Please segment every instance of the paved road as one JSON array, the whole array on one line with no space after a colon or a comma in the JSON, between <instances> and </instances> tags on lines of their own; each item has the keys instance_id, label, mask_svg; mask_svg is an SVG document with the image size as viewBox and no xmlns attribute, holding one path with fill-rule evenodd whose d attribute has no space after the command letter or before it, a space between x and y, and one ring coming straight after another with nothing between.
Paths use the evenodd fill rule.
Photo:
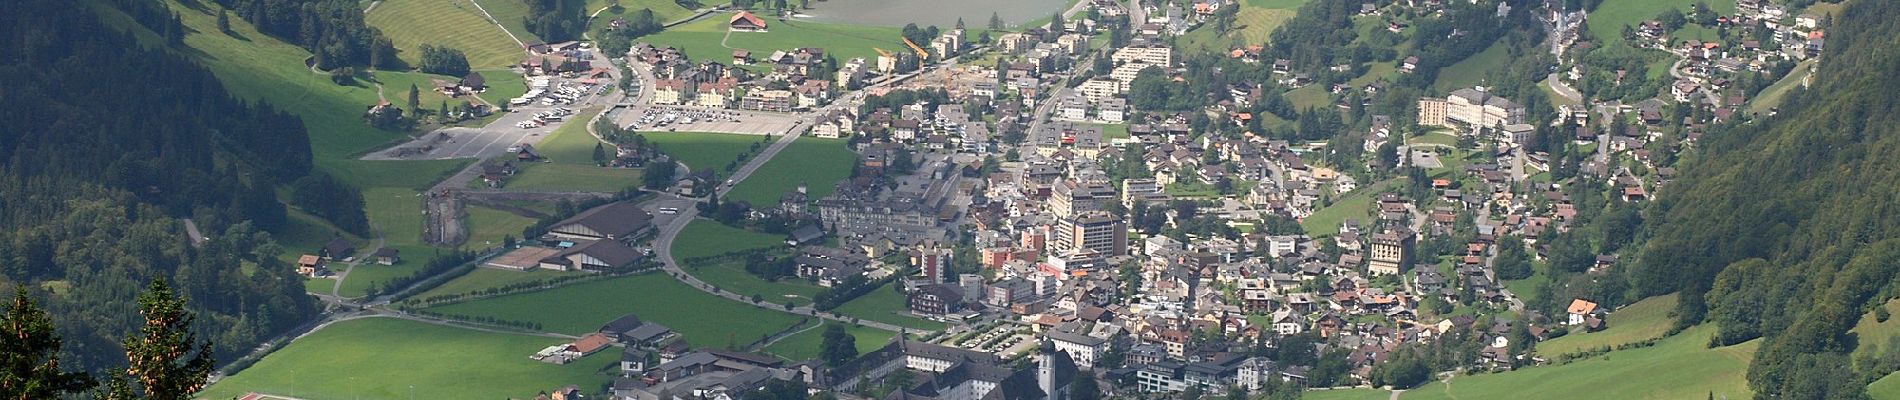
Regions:
<instances>
[{"instance_id":1,"label":"paved road","mask_svg":"<svg viewBox=\"0 0 1900 400\"><path fill-rule=\"evenodd\" d=\"M1584 104L1582 94L1562 81L1557 73L1550 73L1544 83L1553 90L1552 91L1576 104Z\"/></svg>"}]
</instances>

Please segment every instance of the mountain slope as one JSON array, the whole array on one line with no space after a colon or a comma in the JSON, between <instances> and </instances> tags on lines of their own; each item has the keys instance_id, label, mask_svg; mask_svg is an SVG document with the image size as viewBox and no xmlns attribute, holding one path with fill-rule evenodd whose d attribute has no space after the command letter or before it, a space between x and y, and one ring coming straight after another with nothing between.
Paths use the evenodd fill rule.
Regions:
<instances>
[{"instance_id":1,"label":"mountain slope","mask_svg":"<svg viewBox=\"0 0 1900 400\"><path fill-rule=\"evenodd\" d=\"M1828 32L1827 48L1811 89L1791 93L1780 115L1743 125L1712 128L1684 170L1683 177L1669 187L1647 213L1652 224L1631 280L1642 295L1681 291L1679 325L1712 322L1721 327L1713 341L1727 345L1760 337L1766 338L1748 376L1758 397L1853 398L1863 394L1866 382L1885 373L1849 363L1846 354L1857 344L1847 332L1873 299L1891 297L1900 251L1900 173L1900 102L1891 97L1900 87L1900 22L1900 1L1856 1Z\"/></svg>"}]
</instances>

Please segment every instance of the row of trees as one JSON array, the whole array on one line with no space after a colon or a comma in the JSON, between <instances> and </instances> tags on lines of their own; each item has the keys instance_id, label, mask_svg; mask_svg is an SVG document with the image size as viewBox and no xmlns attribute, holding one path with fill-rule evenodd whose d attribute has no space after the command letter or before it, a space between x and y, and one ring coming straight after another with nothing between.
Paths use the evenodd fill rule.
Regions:
<instances>
[{"instance_id":1,"label":"row of trees","mask_svg":"<svg viewBox=\"0 0 1900 400\"><path fill-rule=\"evenodd\" d=\"M525 27L529 32L550 43L580 39L582 33L586 31L588 19L585 0L526 0L529 11L523 22Z\"/></svg>"},{"instance_id":2,"label":"row of trees","mask_svg":"<svg viewBox=\"0 0 1900 400\"><path fill-rule=\"evenodd\" d=\"M421 49L422 55L417 68L424 72L459 77L467 75L471 71L467 58L461 50L445 46L422 44Z\"/></svg>"}]
</instances>

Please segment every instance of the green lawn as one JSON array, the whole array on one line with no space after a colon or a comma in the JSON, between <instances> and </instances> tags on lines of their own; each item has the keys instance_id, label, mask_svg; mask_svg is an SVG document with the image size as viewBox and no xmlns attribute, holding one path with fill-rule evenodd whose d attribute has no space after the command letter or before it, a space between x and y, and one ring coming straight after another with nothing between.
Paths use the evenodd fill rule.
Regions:
<instances>
[{"instance_id":1,"label":"green lawn","mask_svg":"<svg viewBox=\"0 0 1900 400\"><path fill-rule=\"evenodd\" d=\"M1517 280L1504 280L1503 284L1505 288L1522 300L1528 302L1534 302L1537 296L1537 292L1536 288L1550 280L1547 263L1540 261L1532 261L1533 274L1528 278Z\"/></svg>"},{"instance_id":2,"label":"green lawn","mask_svg":"<svg viewBox=\"0 0 1900 400\"><path fill-rule=\"evenodd\" d=\"M1616 310L1607 317L1605 330L1595 332L1586 332L1574 330L1566 336L1539 343L1536 348L1539 354L1550 357L1636 342L1662 336L1673 323L1669 315L1676 307L1677 295L1651 297Z\"/></svg>"},{"instance_id":3,"label":"green lawn","mask_svg":"<svg viewBox=\"0 0 1900 400\"><path fill-rule=\"evenodd\" d=\"M1214 24L1206 24L1192 30L1179 41L1181 50L1213 53L1223 53L1238 45L1266 44L1272 31L1283 25L1297 13L1291 8L1267 8L1255 7L1250 3L1238 11L1233 26L1226 30L1218 30ZM1268 0L1286 3L1298 3L1304 1L1280 0Z\"/></svg>"},{"instance_id":4,"label":"green lawn","mask_svg":"<svg viewBox=\"0 0 1900 400\"><path fill-rule=\"evenodd\" d=\"M1085 123L1084 125L1099 127L1103 130L1103 135L1105 139L1125 139L1130 137L1127 123Z\"/></svg>"},{"instance_id":5,"label":"green lawn","mask_svg":"<svg viewBox=\"0 0 1900 400\"><path fill-rule=\"evenodd\" d=\"M1436 382L1405 392L1401 398L1406 400L1536 398L1669 399L1704 398L1712 393L1718 398L1742 399L1751 397L1745 378L1747 367L1761 341L1755 340L1736 345L1711 349L1707 347L1707 338L1716 330L1713 326L1701 325L1660 341L1656 346L1625 350L1562 365L1535 367L1495 374L1455 377L1448 383Z\"/></svg>"},{"instance_id":6,"label":"green lawn","mask_svg":"<svg viewBox=\"0 0 1900 400\"><path fill-rule=\"evenodd\" d=\"M486 82L487 89L478 95L489 103L498 106L506 104L508 100L525 94L527 89L524 76L508 69L491 69L476 71L482 74Z\"/></svg>"},{"instance_id":7,"label":"green lawn","mask_svg":"<svg viewBox=\"0 0 1900 400\"><path fill-rule=\"evenodd\" d=\"M762 349L764 353L775 355L788 360L799 361L816 358L823 341L823 333L827 329L824 325L815 328L792 335ZM876 350L884 346L895 336L894 332L859 326L846 325L845 330L854 337L854 344L860 354ZM825 325L832 325L841 323L826 321Z\"/></svg>"},{"instance_id":8,"label":"green lawn","mask_svg":"<svg viewBox=\"0 0 1900 400\"><path fill-rule=\"evenodd\" d=\"M581 110L568 118L558 127L538 144L534 146L538 153L552 162L560 164L591 166L597 165L593 159L594 151L597 145L602 145L601 141L588 131L588 122L602 111L601 107L595 106ZM611 149L604 149L609 151L608 156L612 156Z\"/></svg>"},{"instance_id":9,"label":"green lawn","mask_svg":"<svg viewBox=\"0 0 1900 400\"><path fill-rule=\"evenodd\" d=\"M780 197L802 184L807 186L809 199L819 199L830 195L835 189L834 184L849 177L857 161L857 155L846 146L846 139L831 139L808 137L800 137L742 182L738 183L725 198L732 201L746 201L756 206L777 204Z\"/></svg>"},{"instance_id":10,"label":"green lawn","mask_svg":"<svg viewBox=\"0 0 1900 400\"><path fill-rule=\"evenodd\" d=\"M595 332L602 324L629 313L636 314L643 320L664 325L681 334L697 347L726 347L732 344L744 345L777 331L800 323L803 319L788 314L716 297L685 285L664 274L646 274L584 283L551 290L492 298L432 308L428 310L442 313L493 317L504 320L531 321L541 323L546 331L573 334Z\"/></svg>"},{"instance_id":11,"label":"green lawn","mask_svg":"<svg viewBox=\"0 0 1900 400\"><path fill-rule=\"evenodd\" d=\"M1330 107L1332 99L1330 94L1325 88L1320 85L1314 84L1287 91L1282 96L1291 103L1298 110L1304 110L1310 108L1325 108Z\"/></svg>"},{"instance_id":12,"label":"green lawn","mask_svg":"<svg viewBox=\"0 0 1900 400\"><path fill-rule=\"evenodd\" d=\"M610 381L612 376L599 372L618 363L617 351L599 353L563 366L539 362L526 357L542 348L566 341L552 338L484 332L385 318L370 318L335 323L273 353L238 374L226 377L199 395L204 399L230 399L251 392L315 399L382 398L530 398L541 392L572 384L591 389Z\"/></svg>"},{"instance_id":13,"label":"green lawn","mask_svg":"<svg viewBox=\"0 0 1900 400\"><path fill-rule=\"evenodd\" d=\"M1887 400L1900 399L1900 373L1890 374L1876 381L1869 385L1867 391L1870 397L1874 399Z\"/></svg>"},{"instance_id":14,"label":"green lawn","mask_svg":"<svg viewBox=\"0 0 1900 400\"><path fill-rule=\"evenodd\" d=\"M506 66L522 61L526 56L520 45L501 28L490 22L471 0L385 0L365 16L365 22L383 32L399 51L398 56L412 65L416 65L421 57L420 45L427 44L451 47L463 51L471 67L481 68ZM507 3L515 0L489 0L490 3Z\"/></svg>"},{"instance_id":15,"label":"green lawn","mask_svg":"<svg viewBox=\"0 0 1900 400\"><path fill-rule=\"evenodd\" d=\"M1401 177L1361 187L1335 200L1330 206L1320 209L1301 221L1301 225L1310 236L1327 236L1337 234L1340 226L1348 218L1358 218L1363 223L1372 223L1374 218L1368 215L1377 194L1402 181Z\"/></svg>"},{"instance_id":16,"label":"green lawn","mask_svg":"<svg viewBox=\"0 0 1900 400\"><path fill-rule=\"evenodd\" d=\"M810 304L812 297L824 288L802 280L792 279L774 282L765 280L746 271L742 260L734 260L706 263L697 263L686 260L698 257L716 255L749 249L782 247L784 238L780 236L755 232L727 226L714 221L701 219L691 222L674 242L673 255L684 264L686 272L722 290L741 294L749 297L755 295L762 297L765 302L783 305L787 300L799 304Z\"/></svg>"},{"instance_id":17,"label":"green lawn","mask_svg":"<svg viewBox=\"0 0 1900 400\"><path fill-rule=\"evenodd\" d=\"M562 271L542 270L518 271L490 268L476 268L467 273L426 291L410 297L419 299L439 295L475 293L485 289L502 287L512 284L542 280L565 276L587 275L591 273L579 271Z\"/></svg>"},{"instance_id":18,"label":"green lawn","mask_svg":"<svg viewBox=\"0 0 1900 400\"><path fill-rule=\"evenodd\" d=\"M1294 10L1311 0L1244 0L1243 4L1248 7L1270 9Z\"/></svg>"},{"instance_id":19,"label":"green lawn","mask_svg":"<svg viewBox=\"0 0 1900 400\"><path fill-rule=\"evenodd\" d=\"M364 191L366 210L372 223L384 236L385 246L397 249L404 260L396 265L387 266L370 263L358 266L351 271L339 289L339 294L348 297L362 296L373 286L385 281L415 273L437 252L436 248L421 243L421 233L422 221L421 200L413 190L400 188L372 188ZM331 266L333 272L342 273L342 266ZM365 246L360 251L370 250Z\"/></svg>"},{"instance_id":20,"label":"green lawn","mask_svg":"<svg viewBox=\"0 0 1900 400\"><path fill-rule=\"evenodd\" d=\"M436 80L458 81L462 78L418 72L398 71L378 71L375 79L385 87L385 97L394 104L404 108L408 107L408 90L412 85L416 87L420 100L418 105L422 108L432 110L440 109L443 104L447 103L452 107L456 104L471 99L453 99L434 90Z\"/></svg>"},{"instance_id":21,"label":"green lawn","mask_svg":"<svg viewBox=\"0 0 1900 400\"><path fill-rule=\"evenodd\" d=\"M832 311L866 320L881 322L921 330L940 330L945 328L944 324L904 314L908 309L906 297L894 290L892 285L885 285L840 306Z\"/></svg>"},{"instance_id":22,"label":"green lawn","mask_svg":"<svg viewBox=\"0 0 1900 400\"><path fill-rule=\"evenodd\" d=\"M741 153L751 152L754 144L766 140L767 136L757 135L729 134L698 132L644 132L640 134L645 137L649 143L656 145L665 153L684 163L693 170L711 170L719 172L721 176L729 175L725 168L735 162ZM769 143L759 144L761 150Z\"/></svg>"},{"instance_id":23,"label":"green lawn","mask_svg":"<svg viewBox=\"0 0 1900 400\"><path fill-rule=\"evenodd\" d=\"M1587 22L1589 28L1596 37L1609 40L1621 37L1623 26L1637 26L1643 21L1653 19L1667 9L1674 8L1682 10L1686 15L1694 3L1702 0L1656 0L1652 1L1605 1L1595 10L1591 12ZM1713 10L1722 15L1734 15L1737 9L1735 0L1715 0L1706 2Z\"/></svg>"},{"instance_id":24,"label":"green lawn","mask_svg":"<svg viewBox=\"0 0 1900 400\"><path fill-rule=\"evenodd\" d=\"M758 248L779 247L784 246L784 236L761 233L727 226L711 220L700 219L692 222L680 233L673 245L673 255L680 260L723 254L731 252Z\"/></svg>"},{"instance_id":25,"label":"green lawn","mask_svg":"<svg viewBox=\"0 0 1900 400\"><path fill-rule=\"evenodd\" d=\"M470 233L464 247L472 249L488 248L502 245L505 236L519 237L523 229L534 224L538 220L495 209L478 206L468 206L464 208L467 215L465 221L465 229Z\"/></svg>"},{"instance_id":26,"label":"green lawn","mask_svg":"<svg viewBox=\"0 0 1900 400\"><path fill-rule=\"evenodd\" d=\"M1504 42L1500 40L1484 50L1454 64L1441 69L1433 86L1435 92L1446 93L1461 88L1469 88L1480 84L1485 76L1490 70L1509 63L1509 55Z\"/></svg>"},{"instance_id":27,"label":"green lawn","mask_svg":"<svg viewBox=\"0 0 1900 400\"><path fill-rule=\"evenodd\" d=\"M661 45L670 45L684 49L692 60L711 60L723 63L730 62L731 49L745 49L760 55L769 54L773 51L805 47L821 47L841 62L855 58L875 60L878 55L875 47L894 52L906 46L900 41L900 28L892 27L831 24L807 22L788 22L768 17L769 32L736 32L727 40L726 23L730 14L716 14L695 22L670 28L660 33L635 40Z\"/></svg>"}]
</instances>

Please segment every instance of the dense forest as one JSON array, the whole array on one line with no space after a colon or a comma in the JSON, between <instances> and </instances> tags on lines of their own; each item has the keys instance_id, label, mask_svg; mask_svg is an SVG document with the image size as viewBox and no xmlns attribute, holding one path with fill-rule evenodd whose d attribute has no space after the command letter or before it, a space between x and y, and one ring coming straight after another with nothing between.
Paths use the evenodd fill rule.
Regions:
<instances>
[{"instance_id":1,"label":"dense forest","mask_svg":"<svg viewBox=\"0 0 1900 400\"><path fill-rule=\"evenodd\" d=\"M1896 272L1900 272L1900 205L1893 196L1900 191L1900 104L1891 96L1900 86L1900 55L1891 50L1900 46L1900 1L1856 1L1839 13L1811 87L1790 94L1779 115L1709 130L1696 153L1685 158L1682 178L1661 195L1644 216L1651 222L1630 280L1641 295L1682 292L1678 324L1713 323L1721 329L1711 344L1724 345L1760 338L1764 340L1749 370L1750 385L1759 398L1863 398L1866 384L1894 368L1850 361L1848 355L1856 347L1882 338L1857 338L1847 332L1873 306L1895 297Z\"/></svg>"},{"instance_id":2,"label":"dense forest","mask_svg":"<svg viewBox=\"0 0 1900 400\"><path fill-rule=\"evenodd\" d=\"M141 323L135 302L145 281L170 280L201 316L193 326L204 336L218 339L213 351L223 359L247 351L261 340L309 321L318 310L296 274L276 256L283 251L263 231L284 224L286 210L272 192L277 185L306 175L311 167L310 147L302 120L264 105L233 99L209 71L174 53L143 47L122 28L107 27L87 8L56 0L16 0L0 3L0 69L1 118L9 122L0 132L0 287L28 289L59 323L69 366L98 371L124 365L120 340ZM195 245L184 234L186 216L211 238Z\"/></svg>"},{"instance_id":3,"label":"dense forest","mask_svg":"<svg viewBox=\"0 0 1900 400\"><path fill-rule=\"evenodd\" d=\"M327 69L335 67L353 65L367 65L387 69L405 69L403 62L397 58L393 44L376 29L365 24L362 4L355 0L215 0L220 4L254 26L260 31L313 52L314 62L318 67Z\"/></svg>"}]
</instances>

